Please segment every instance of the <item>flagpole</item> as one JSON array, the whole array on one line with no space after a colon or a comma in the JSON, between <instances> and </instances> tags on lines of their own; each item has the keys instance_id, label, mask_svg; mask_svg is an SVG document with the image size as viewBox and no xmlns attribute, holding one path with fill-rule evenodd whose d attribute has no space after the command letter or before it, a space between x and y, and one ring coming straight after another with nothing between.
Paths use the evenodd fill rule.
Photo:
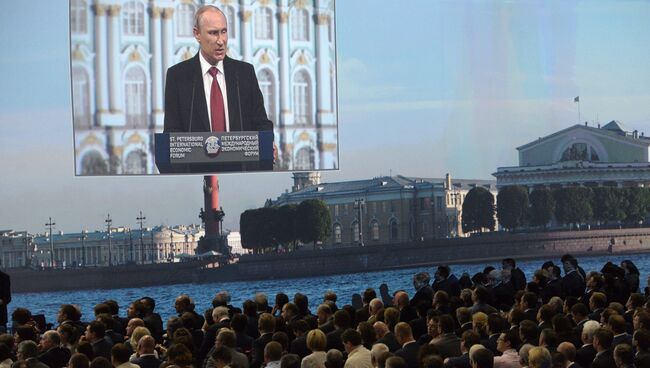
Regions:
<instances>
[{"instance_id":1,"label":"flagpole","mask_svg":"<svg viewBox=\"0 0 650 368\"><path fill-rule=\"evenodd\" d=\"M580 101L578 98L578 108L579 122L577 123L582 124L580 113Z\"/></svg>"}]
</instances>

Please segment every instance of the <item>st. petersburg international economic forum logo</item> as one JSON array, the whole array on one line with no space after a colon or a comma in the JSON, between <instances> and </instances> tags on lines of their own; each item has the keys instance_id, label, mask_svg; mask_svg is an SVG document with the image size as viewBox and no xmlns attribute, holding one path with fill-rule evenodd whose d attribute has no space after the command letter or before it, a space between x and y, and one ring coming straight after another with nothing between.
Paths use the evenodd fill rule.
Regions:
<instances>
[{"instance_id":1,"label":"st. petersburg international economic forum logo","mask_svg":"<svg viewBox=\"0 0 650 368\"><path fill-rule=\"evenodd\" d=\"M216 157L221 153L222 149L222 143L220 139L215 136L211 136L206 139L206 140L204 144L204 148L207 155L212 158Z\"/></svg>"}]
</instances>

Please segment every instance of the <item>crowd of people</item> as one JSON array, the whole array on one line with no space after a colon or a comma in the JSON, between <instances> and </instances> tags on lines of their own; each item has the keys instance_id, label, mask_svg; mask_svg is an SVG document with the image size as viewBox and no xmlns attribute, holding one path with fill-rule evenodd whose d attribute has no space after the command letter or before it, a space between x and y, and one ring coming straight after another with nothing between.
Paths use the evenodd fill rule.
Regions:
<instances>
[{"instance_id":1,"label":"crowd of people","mask_svg":"<svg viewBox=\"0 0 650 368\"><path fill-rule=\"evenodd\" d=\"M561 265L546 261L529 281L513 259L503 259L500 270L490 267L472 276L465 274L457 278L446 264L437 267L433 279L424 271L413 276L413 289L390 292L386 284L355 294L349 304L339 301L335 292L327 291L312 314L306 294L296 293L291 300L285 293L276 294L273 303L262 292L234 307L227 291L219 291L211 302L213 307L199 314L190 295L179 295L175 301L176 313L163 323L152 297L142 297L132 302L122 317L117 301L107 300L94 306L94 316L82 316L79 308L71 304L60 305L55 325L47 325L25 308L16 308L11 315L13 333L0 334L0 368L161 368L165 367L198 368L434 368L442 367L505 368L523 367L538 368L650 368L650 289L641 294L638 268L629 260L616 265L609 262L599 271L584 272L574 257L567 254L561 258Z\"/></svg>"}]
</instances>

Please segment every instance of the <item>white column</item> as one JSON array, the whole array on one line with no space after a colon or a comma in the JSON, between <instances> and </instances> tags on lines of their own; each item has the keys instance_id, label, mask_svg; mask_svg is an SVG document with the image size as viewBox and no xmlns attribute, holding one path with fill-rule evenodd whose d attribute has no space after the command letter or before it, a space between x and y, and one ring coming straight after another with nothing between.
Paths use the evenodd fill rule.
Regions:
<instances>
[{"instance_id":1,"label":"white column","mask_svg":"<svg viewBox=\"0 0 650 368\"><path fill-rule=\"evenodd\" d=\"M279 37L278 39L280 55L280 122L282 127L292 124L290 106L290 67L289 43L288 20L289 16L288 11L287 0L280 0L281 3L279 17Z\"/></svg>"},{"instance_id":2,"label":"white column","mask_svg":"<svg viewBox=\"0 0 650 368\"><path fill-rule=\"evenodd\" d=\"M242 57L244 61L248 62L252 62L252 47L251 42L253 31L253 26L251 20L252 13L248 8L246 0L240 0L240 15L241 19L240 30L241 47Z\"/></svg>"},{"instance_id":3,"label":"white column","mask_svg":"<svg viewBox=\"0 0 650 368\"><path fill-rule=\"evenodd\" d=\"M174 10L173 8L164 8L162 14L162 64L165 71L172 66L172 43L173 35L172 22L172 18Z\"/></svg>"},{"instance_id":4,"label":"white column","mask_svg":"<svg viewBox=\"0 0 650 368\"><path fill-rule=\"evenodd\" d=\"M121 88L122 90L121 76L119 42L119 27L120 5L114 5L110 7L108 23L108 59L109 95L109 104L111 114L123 114L123 102L121 98Z\"/></svg>"},{"instance_id":5,"label":"white column","mask_svg":"<svg viewBox=\"0 0 650 368\"><path fill-rule=\"evenodd\" d=\"M95 36L95 90L96 106L97 110L96 114L99 125L103 125L102 118L108 112L108 82L107 71L106 22L107 7L101 4L96 4L94 7L95 12L94 23L95 28L94 32Z\"/></svg>"},{"instance_id":6,"label":"white column","mask_svg":"<svg viewBox=\"0 0 650 368\"><path fill-rule=\"evenodd\" d=\"M330 55L328 34L329 20L330 16L328 10L320 7L322 1L317 1L316 12L316 60L317 66L316 70L317 84L317 126L333 124L333 115L331 103L330 72Z\"/></svg>"},{"instance_id":7,"label":"white column","mask_svg":"<svg viewBox=\"0 0 650 368\"><path fill-rule=\"evenodd\" d=\"M161 18L161 9L157 7L151 7L150 33L151 55L151 75L152 87L151 91L152 99L152 116L154 127L162 127L163 123L163 82L165 77L166 71L162 72Z\"/></svg>"}]
</instances>

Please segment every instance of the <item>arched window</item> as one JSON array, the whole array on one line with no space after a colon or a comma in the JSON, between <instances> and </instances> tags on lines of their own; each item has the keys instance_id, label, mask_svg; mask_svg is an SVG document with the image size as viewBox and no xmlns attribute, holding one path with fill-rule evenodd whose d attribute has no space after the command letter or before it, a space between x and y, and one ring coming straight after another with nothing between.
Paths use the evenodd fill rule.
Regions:
<instances>
[{"instance_id":1,"label":"arched window","mask_svg":"<svg viewBox=\"0 0 650 368\"><path fill-rule=\"evenodd\" d=\"M584 143L574 143L567 147L563 153L560 162L569 161L589 161L596 162L600 161L599 156L596 150L591 146Z\"/></svg>"},{"instance_id":2,"label":"arched window","mask_svg":"<svg viewBox=\"0 0 650 368\"><path fill-rule=\"evenodd\" d=\"M236 28L236 20L235 13L236 15L234 8L231 6L223 6L222 10L226 17L227 21L227 29L228 37L233 39L237 37Z\"/></svg>"},{"instance_id":3,"label":"arched window","mask_svg":"<svg viewBox=\"0 0 650 368\"><path fill-rule=\"evenodd\" d=\"M271 9L267 7L261 7L255 10L255 38L263 40L269 40L273 38L273 18Z\"/></svg>"},{"instance_id":4,"label":"arched window","mask_svg":"<svg viewBox=\"0 0 650 368\"><path fill-rule=\"evenodd\" d=\"M310 170L315 168L315 153L313 149L309 147L304 147L297 151L294 167L295 170Z\"/></svg>"},{"instance_id":5,"label":"arched window","mask_svg":"<svg viewBox=\"0 0 650 368\"><path fill-rule=\"evenodd\" d=\"M295 123L300 124L310 124L311 122L312 109L311 102L311 81L306 71L298 71L295 76L293 85L294 105L294 111Z\"/></svg>"},{"instance_id":6,"label":"arched window","mask_svg":"<svg viewBox=\"0 0 650 368\"><path fill-rule=\"evenodd\" d=\"M87 2L84 0L71 0L70 7L70 27L71 33L82 34L87 33L87 12L88 14Z\"/></svg>"},{"instance_id":7,"label":"arched window","mask_svg":"<svg viewBox=\"0 0 650 368\"><path fill-rule=\"evenodd\" d=\"M101 154L96 151L90 151L84 155L81 161L81 175L104 175L108 174L108 167L107 162L103 159Z\"/></svg>"},{"instance_id":8,"label":"arched window","mask_svg":"<svg viewBox=\"0 0 650 368\"><path fill-rule=\"evenodd\" d=\"M134 66L127 71L125 79L126 119L127 128L139 128L143 129L147 127L146 80L146 76L144 70L138 66Z\"/></svg>"},{"instance_id":9,"label":"arched window","mask_svg":"<svg viewBox=\"0 0 650 368\"><path fill-rule=\"evenodd\" d=\"M194 19L194 15L197 9L195 5L191 3L181 3L178 8L178 14L176 18L177 22L177 35L181 37L188 37L193 36Z\"/></svg>"},{"instance_id":10,"label":"arched window","mask_svg":"<svg viewBox=\"0 0 650 368\"><path fill-rule=\"evenodd\" d=\"M375 241L379 240L380 234L379 224L378 221L374 220L371 225L371 239Z\"/></svg>"},{"instance_id":11,"label":"arched window","mask_svg":"<svg viewBox=\"0 0 650 368\"><path fill-rule=\"evenodd\" d=\"M309 15L307 9L296 9L291 13L292 35L292 39L295 41L309 41Z\"/></svg>"},{"instance_id":12,"label":"arched window","mask_svg":"<svg viewBox=\"0 0 650 368\"><path fill-rule=\"evenodd\" d=\"M126 174L146 174L147 158L147 154L143 151L138 149L130 152L127 156L125 162L124 170Z\"/></svg>"},{"instance_id":13,"label":"arched window","mask_svg":"<svg viewBox=\"0 0 650 368\"><path fill-rule=\"evenodd\" d=\"M356 221L352 223L351 229L353 242L359 242L360 238L359 233L359 222Z\"/></svg>"},{"instance_id":14,"label":"arched window","mask_svg":"<svg viewBox=\"0 0 650 368\"><path fill-rule=\"evenodd\" d=\"M390 239L391 241L395 241L398 240L398 236L399 234L397 221L394 219L392 220L391 221L389 226L390 230Z\"/></svg>"},{"instance_id":15,"label":"arched window","mask_svg":"<svg viewBox=\"0 0 650 368\"><path fill-rule=\"evenodd\" d=\"M273 76L272 72L268 69L262 69L259 74L258 79L259 86L264 97L264 103L267 115L270 120L275 121L275 89L275 85Z\"/></svg>"},{"instance_id":16,"label":"arched window","mask_svg":"<svg viewBox=\"0 0 650 368\"><path fill-rule=\"evenodd\" d=\"M122 9L123 29L123 33L126 35L144 35L144 27L145 13L144 6L142 3L135 1L131 1L124 4Z\"/></svg>"},{"instance_id":17,"label":"arched window","mask_svg":"<svg viewBox=\"0 0 650 368\"><path fill-rule=\"evenodd\" d=\"M335 224L334 227L333 234L334 232L334 240L335 244L340 244L342 241L342 232L341 227L339 224Z\"/></svg>"},{"instance_id":18,"label":"arched window","mask_svg":"<svg viewBox=\"0 0 650 368\"><path fill-rule=\"evenodd\" d=\"M78 66L72 67L73 97L73 115L74 127L80 129L90 129L91 127L90 88L88 74L84 68Z\"/></svg>"}]
</instances>

